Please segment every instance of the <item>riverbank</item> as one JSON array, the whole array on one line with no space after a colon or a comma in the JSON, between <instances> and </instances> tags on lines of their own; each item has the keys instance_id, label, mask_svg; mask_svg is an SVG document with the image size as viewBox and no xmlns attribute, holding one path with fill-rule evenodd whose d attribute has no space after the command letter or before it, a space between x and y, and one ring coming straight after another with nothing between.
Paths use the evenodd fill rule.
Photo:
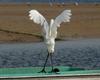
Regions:
<instances>
[{"instance_id":1,"label":"riverbank","mask_svg":"<svg viewBox=\"0 0 100 80\"><path fill-rule=\"evenodd\" d=\"M69 39L86 38L100 38L100 5L92 4L79 4L78 6L74 4L62 4L64 5L55 4L52 6L51 6L48 4L32 4L26 3L28 4L0 4L0 43L10 42L36 42L41 41L41 29L40 25L34 24L33 21L30 21L28 15L28 11L32 9L37 9L40 13L44 15L49 22L51 18L55 18L61 12L65 9L71 9L72 11L72 18L70 23L63 23L59 29L58 30L58 38L63 39Z\"/></svg>"}]
</instances>

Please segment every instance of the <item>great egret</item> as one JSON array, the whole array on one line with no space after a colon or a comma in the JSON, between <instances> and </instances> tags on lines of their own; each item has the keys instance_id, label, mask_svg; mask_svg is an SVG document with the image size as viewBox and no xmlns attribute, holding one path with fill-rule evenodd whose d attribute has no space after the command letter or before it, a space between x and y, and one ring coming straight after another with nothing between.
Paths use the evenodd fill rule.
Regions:
<instances>
[{"instance_id":1,"label":"great egret","mask_svg":"<svg viewBox=\"0 0 100 80\"><path fill-rule=\"evenodd\" d=\"M47 45L48 54L46 60L44 64L44 66L41 72L46 72L45 69L45 67L49 57L50 56L52 68L51 72L53 72L54 71L53 66L52 54L54 53L55 41L56 36L57 38L57 28L61 26L59 25L63 22L70 22L71 17L72 13L71 15L71 10L65 10L58 16L54 19L51 19L50 24L51 25L48 24L46 20L37 10L33 9L34 10L30 10L29 13L30 20L31 20L35 21L33 22L39 24L42 26L42 30L45 44Z\"/></svg>"}]
</instances>

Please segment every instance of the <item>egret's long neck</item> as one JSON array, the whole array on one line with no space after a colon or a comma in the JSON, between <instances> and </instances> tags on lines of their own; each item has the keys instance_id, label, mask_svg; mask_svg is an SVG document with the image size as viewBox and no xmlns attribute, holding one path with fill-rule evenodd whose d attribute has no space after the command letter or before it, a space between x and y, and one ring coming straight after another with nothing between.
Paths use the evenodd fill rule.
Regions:
<instances>
[{"instance_id":1,"label":"egret's long neck","mask_svg":"<svg viewBox=\"0 0 100 80\"><path fill-rule=\"evenodd\" d=\"M51 36L51 32L54 21L55 20L51 19L49 29L49 36Z\"/></svg>"}]
</instances>

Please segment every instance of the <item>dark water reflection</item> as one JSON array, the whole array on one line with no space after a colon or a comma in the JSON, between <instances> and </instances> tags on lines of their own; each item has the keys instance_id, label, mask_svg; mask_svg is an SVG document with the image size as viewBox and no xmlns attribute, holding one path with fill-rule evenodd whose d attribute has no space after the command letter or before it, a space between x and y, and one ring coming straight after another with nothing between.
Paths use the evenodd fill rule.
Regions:
<instances>
[{"instance_id":1,"label":"dark water reflection","mask_svg":"<svg viewBox=\"0 0 100 80\"><path fill-rule=\"evenodd\" d=\"M84 40L78 40L68 41L64 41L56 42L55 53L53 57L53 62L55 66L68 66L81 68L90 69L100 69L100 39L88 39ZM12 44L0 44L0 67L26 67L39 66L43 66L47 52L46 46L42 42L40 43L28 43ZM50 65L49 61L48 63L48 67Z\"/></svg>"}]
</instances>

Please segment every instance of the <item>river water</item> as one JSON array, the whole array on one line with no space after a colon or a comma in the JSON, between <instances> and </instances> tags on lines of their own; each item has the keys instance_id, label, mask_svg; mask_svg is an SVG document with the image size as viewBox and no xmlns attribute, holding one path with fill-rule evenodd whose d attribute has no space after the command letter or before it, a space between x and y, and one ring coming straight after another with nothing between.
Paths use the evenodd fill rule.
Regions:
<instances>
[{"instance_id":1,"label":"river water","mask_svg":"<svg viewBox=\"0 0 100 80\"><path fill-rule=\"evenodd\" d=\"M53 55L53 62L55 66L66 66L82 68L87 69L100 69L100 39L79 39L81 40L76 40L62 41L58 41L56 42L55 53ZM44 43L42 42L38 42L40 43L21 43L5 44L7 43L3 44L0 44L0 66L1 68L10 67L30 67L39 66L43 66L45 59L45 58L47 55L47 49ZM47 66L50 66L50 63L49 60Z\"/></svg>"},{"instance_id":2,"label":"river water","mask_svg":"<svg viewBox=\"0 0 100 80\"><path fill-rule=\"evenodd\" d=\"M65 3L76 3L74 2L83 3L100 3L100 0L0 0L0 3L23 3L27 2L34 3L47 3L51 2L56 3L60 3L64 2Z\"/></svg>"}]
</instances>

